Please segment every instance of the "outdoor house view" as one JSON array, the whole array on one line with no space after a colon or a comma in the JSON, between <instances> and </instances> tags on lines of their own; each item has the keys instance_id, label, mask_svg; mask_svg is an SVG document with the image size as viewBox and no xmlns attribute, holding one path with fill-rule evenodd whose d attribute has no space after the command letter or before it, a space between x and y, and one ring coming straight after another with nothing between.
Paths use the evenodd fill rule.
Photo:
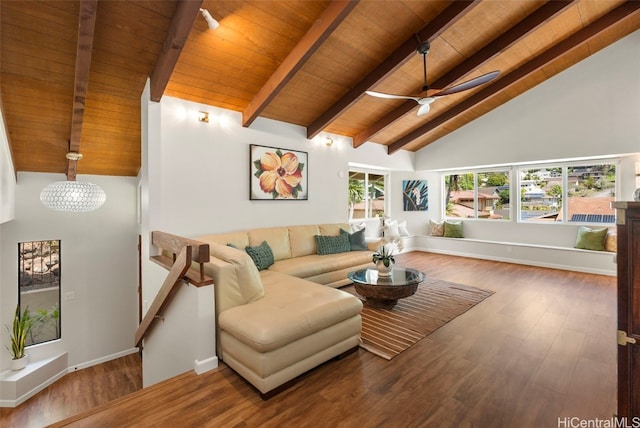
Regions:
<instances>
[{"instance_id":1,"label":"outdoor house view","mask_svg":"<svg viewBox=\"0 0 640 428\"><path fill-rule=\"evenodd\" d=\"M500 220L508 220L515 217L524 222L569 222L611 224L615 224L615 212L611 206L616 194L616 163L604 163L593 165L565 166L551 166L534 168L524 167L486 172L474 172L444 175L446 217L455 217ZM511 204L511 193L515 188L518 194L517 205ZM517 175L517 180L512 183L510 177L512 173Z\"/></svg>"}]
</instances>

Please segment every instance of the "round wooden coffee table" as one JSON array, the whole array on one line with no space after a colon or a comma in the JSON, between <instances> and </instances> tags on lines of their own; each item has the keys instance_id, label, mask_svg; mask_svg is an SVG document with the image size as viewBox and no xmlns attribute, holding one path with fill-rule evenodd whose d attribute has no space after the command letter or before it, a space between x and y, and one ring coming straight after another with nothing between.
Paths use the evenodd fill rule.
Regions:
<instances>
[{"instance_id":1,"label":"round wooden coffee table","mask_svg":"<svg viewBox=\"0 0 640 428\"><path fill-rule=\"evenodd\" d=\"M419 284L425 280L425 274L412 268L394 267L389 277L384 277L378 276L378 272L376 268L368 268L362 269L348 273L348 278L354 283L355 291L365 298L365 304L371 307L386 309L391 309L396 304L398 299L409 297L415 293Z\"/></svg>"}]
</instances>

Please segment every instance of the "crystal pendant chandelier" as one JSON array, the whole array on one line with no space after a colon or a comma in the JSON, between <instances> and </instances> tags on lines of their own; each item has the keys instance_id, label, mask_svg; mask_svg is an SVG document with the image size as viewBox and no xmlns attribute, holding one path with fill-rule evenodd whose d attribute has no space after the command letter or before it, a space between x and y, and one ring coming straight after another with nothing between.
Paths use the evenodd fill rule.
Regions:
<instances>
[{"instance_id":1,"label":"crystal pendant chandelier","mask_svg":"<svg viewBox=\"0 0 640 428\"><path fill-rule=\"evenodd\" d=\"M40 195L40 199L43 204L52 210L64 212L89 212L97 209L105 203L106 199L106 194L99 186L89 182L67 180L55 182L50 184L43 189ZM66 155L67 159L77 161L83 157L80 153L71 152Z\"/></svg>"}]
</instances>

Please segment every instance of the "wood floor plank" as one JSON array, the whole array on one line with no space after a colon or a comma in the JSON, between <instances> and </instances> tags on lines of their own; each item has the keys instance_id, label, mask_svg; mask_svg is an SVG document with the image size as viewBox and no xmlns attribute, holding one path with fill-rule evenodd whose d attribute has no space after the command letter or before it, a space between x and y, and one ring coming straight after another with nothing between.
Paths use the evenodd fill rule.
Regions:
<instances>
[{"instance_id":1,"label":"wood floor plank","mask_svg":"<svg viewBox=\"0 0 640 428\"><path fill-rule=\"evenodd\" d=\"M58 421L56 426L105 427L151 426L158 427L401 427L532 427L557 426L559 417L610 418L615 411L616 346L615 342L616 278L419 252L413 252L397 256L398 263L421 270L434 278L492 290L495 294L426 337L389 362L363 350L321 365L304 376L290 388L264 402L252 387L222 363L218 369L199 375L187 373L159 384L130 393L135 384L126 372L140 370L139 363L132 359L101 369L91 368L80 371L102 370L104 376L66 377L15 409L1 409L0 426L39 427Z\"/></svg>"}]
</instances>

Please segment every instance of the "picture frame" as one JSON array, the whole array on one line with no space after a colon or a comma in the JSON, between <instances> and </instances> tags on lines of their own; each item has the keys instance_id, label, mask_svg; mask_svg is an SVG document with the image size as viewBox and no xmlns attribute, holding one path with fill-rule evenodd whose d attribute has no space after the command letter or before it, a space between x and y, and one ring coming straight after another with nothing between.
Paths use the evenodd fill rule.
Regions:
<instances>
[{"instance_id":1,"label":"picture frame","mask_svg":"<svg viewBox=\"0 0 640 428\"><path fill-rule=\"evenodd\" d=\"M402 188L403 200L403 211L428 211L428 184L427 180L403 180Z\"/></svg>"},{"instance_id":2,"label":"picture frame","mask_svg":"<svg viewBox=\"0 0 640 428\"><path fill-rule=\"evenodd\" d=\"M275 147L250 144L250 200L308 200L308 153L306 152Z\"/></svg>"}]
</instances>

